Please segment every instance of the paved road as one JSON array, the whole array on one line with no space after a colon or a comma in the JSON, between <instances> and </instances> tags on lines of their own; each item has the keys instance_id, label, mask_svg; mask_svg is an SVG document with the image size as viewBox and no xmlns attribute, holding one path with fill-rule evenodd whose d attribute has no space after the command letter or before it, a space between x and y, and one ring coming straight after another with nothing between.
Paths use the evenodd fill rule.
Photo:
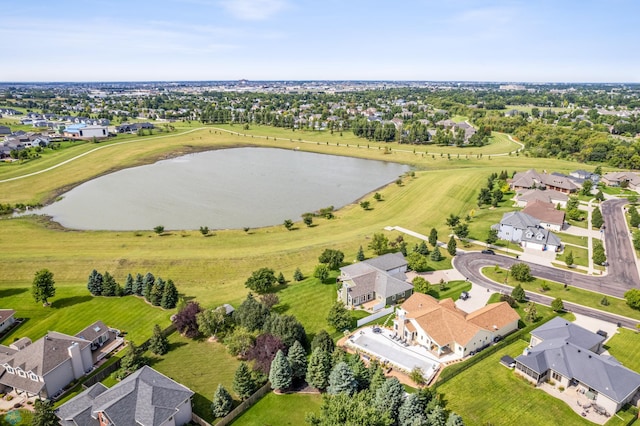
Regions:
<instances>
[{"instance_id":1,"label":"paved road","mask_svg":"<svg viewBox=\"0 0 640 426\"><path fill-rule=\"evenodd\" d=\"M532 275L543 279L565 283L569 285L621 298L627 290L633 287L640 287L640 281L633 251L622 208L627 200L606 200L601 206L606 225L605 236L607 255L610 264L607 275L600 277L590 276L526 262L530 266ZM514 264L521 261L510 257L498 255L488 255L475 252L458 255L454 258L453 265L458 271L473 282L496 291L511 292L511 287L496 283L483 276L480 271L482 267L498 265L503 268L509 268ZM624 326L634 328L638 322L600 311L565 302L565 308L570 311L613 322L619 322ZM528 297L533 301L547 305L551 303L552 298L527 292Z\"/></svg>"}]
</instances>

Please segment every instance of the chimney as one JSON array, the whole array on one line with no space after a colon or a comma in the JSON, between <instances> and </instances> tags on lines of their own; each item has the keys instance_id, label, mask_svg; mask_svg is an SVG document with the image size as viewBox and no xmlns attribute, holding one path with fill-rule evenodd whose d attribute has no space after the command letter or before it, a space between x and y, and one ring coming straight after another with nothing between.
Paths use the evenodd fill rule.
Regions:
<instances>
[{"instance_id":1,"label":"chimney","mask_svg":"<svg viewBox=\"0 0 640 426\"><path fill-rule=\"evenodd\" d=\"M73 342L68 348L68 352L71 362L73 370L74 378L77 379L84 375L84 371L82 358L79 346L77 342Z\"/></svg>"}]
</instances>

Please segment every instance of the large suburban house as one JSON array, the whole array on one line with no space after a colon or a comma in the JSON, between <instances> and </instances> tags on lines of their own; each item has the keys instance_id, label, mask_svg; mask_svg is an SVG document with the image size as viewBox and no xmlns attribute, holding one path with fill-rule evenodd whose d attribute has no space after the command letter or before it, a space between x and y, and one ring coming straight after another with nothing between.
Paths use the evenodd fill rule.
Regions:
<instances>
[{"instance_id":1,"label":"large suburban house","mask_svg":"<svg viewBox=\"0 0 640 426\"><path fill-rule=\"evenodd\" d=\"M12 327L15 322L14 314L15 316L15 310L11 309L0 309L0 335L6 330Z\"/></svg>"},{"instance_id":2,"label":"large suburban house","mask_svg":"<svg viewBox=\"0 0 640 426\"><path fill-rule=\"evenodd\" d=\"M614 414L625 404L633 400L640 388L640 374L621 365L614 357L598 354L605 338L599 334L593 333L560 317L557 317L532 331L530 345L516 360L515 372L536 384L552 380L568 392L576 391L582 393L601 407Z\"/></svg>"},{"instance_id":3,"label":"large suburban house","mask_svg":"<svg viewBox=\"0 0 640 426\"><path fill-rule=\"evenodd\" d=\"M620 186L626 186L630 189L637 191L640 187L640 175L636 173L630 172L611 172L603 175L602 178L602 182L609 186L619 187Z\"/></svg>"},{"instance_id":4,"label":"large suburban house","mask_svg":"<svg viewBox=\"0 0 640 426\"><path fill-rule=\"evenodd\" d=\"M21 338L8 346L0 345L0 389L12 390L29 395L35 395L45 398L52 398L59 394L68 384L84 375L92 370L95 362L93 352L99 349L105 343L103 330L109 331L100 320L74 336L53 331L49 331L44 337L33 342L27 337Z\"/></svg>"},{"instance_id":5,"label":"large suburban house","mask_svg":"<svg viewBox=\"0 0 640 426\"><path fill-rule=\"evenodd\" d=\"M537 201L542 201L547 203L551 203L555 206L560 205L561 208L565 208L569 197L564 193L553 190L545 190L534 188L536 189L531 189L519 190L516 194L515 198L517 207L525 207L530 203Z\"/></svg>"},{"instance_id":6,"label":"large suburban house","mask_svg":"<svg viewBox=\"0 0 640 426\"><path fill-rule=\"evenodd\" d=\"M338 291L338 298L349 307L355 307L371 301L377 301L375 308L384 308L385 305L394 304L411 296L414 286L408 282L405 274L408 265L402 253L391 253L340 268L341 274L337 280L343 284Z\"/></svg>"},{"instance_id":7,"label":"large suburban house","mask_svg":"<svg viewBox=\"0 0 640 426\"><path fill-rule=\"evenodd\" d=\"M548 229L542 226L540 220L535 218L530 215L520 211L515 211L504 214L499 224L492 225L492 229L498 230L498 238L509 241L518 243L522 248L531 248L541 250L548 250L557 251L561 249L561 241L559 237L554 234Z\"/></svg>"},{"instance_id":8,"label":"large suburban house","mask_svg":"<svg viewBox=\"0 0 640 426\"><path fill-rule=\"evenodd\" d=\"M108 126L93 125L89 125L82 123L71 125L65 128L63 132L64 136L79 139L106 138L109 136Z\"/></svg>"},{"instance_id":9,"label":"large suburban house","mask_svg":"<svg viewBox=\"0 0 640 426\"><path fill-rule=\"evenodd\" d=\"M552 203L546 202L539 200L528 203L526 207L522 211L522 213L527 214L540 221L539 225L547 229L560 232L565 224L565 212L556 208Z\"/></svg>"},{"instance_id":10,"label":"large suburban house","mask_svg":"<svg viewBox=\"0 0 640 426\"><path fill-rule=\"evenodd\" d=\"M180 426L189 423L192 418L191 399L195 392L165 376L148 366L144 366L109 389L98 382L59 407L56 414L60 420L60 424L64 426L132 426L136 425L145 426Z\"/></svg>"},{"instance_id":11,"label":"large suburban house","mask_svg":"<svg viewBox=\"0 0 640 426\"><path fill-rule=\"evenodd\" d=\"M572 193L577 191L580 187L572 179L567 176L556 174L539 173L533 169L528 170L528 171L516 173L510 181L510 187L515 190L522 190L527 189L542 188L554 190L564 193Z\"/></svg>"},{"instance_id":12,"label":"large suburban house","mask_svg":"<svg viewBox=\"0 0 640 426\"><path fill-rule=\"evenodd\" d=\"M454 353L462 357L471 355L517 329L520 316L506 302L492 303L478 310L468 314L458 309L452 299L446 299L439 301L428 295L420 293L414 293L397 309L394 321L394 329L401 338L412 344L420 345L439 356Z\"/></svg>"},{"instance_id":13,"label":"large suburban house","mask_svg":"<svg viewBox=\"0 0 640 426\"><path fill-rule=\"evenodd\" d=\"M476 133L476 129L468 123L464 122L456 122L447 118L446 120L441 120L435 123L436 125L444 128L445 129L449 129L455 133L459 129L463 129L465 133L465 142L468 142L471 137Z\"/></svg>"}]
</instances>

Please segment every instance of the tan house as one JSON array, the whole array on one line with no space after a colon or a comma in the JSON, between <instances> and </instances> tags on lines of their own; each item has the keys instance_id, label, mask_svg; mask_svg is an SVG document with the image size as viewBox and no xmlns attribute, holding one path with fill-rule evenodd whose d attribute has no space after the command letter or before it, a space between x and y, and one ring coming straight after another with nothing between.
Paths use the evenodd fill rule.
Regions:
<instances>
[{"instance_id":1,"label":"tan house","mask_svg":"<svg viewBox=\"0 0 640 426\"><path fill-rule=\"evenodd\" d=\"M547 203L551 203L555 206L560 205L561 208L565 208L569 197L564 193L553 190L529 189L525 189L517 192L515 199L518 207L525 207L530 203L537 201L542 201Z\"/></svg>"},{"instance_id":2,"label":"tan house","mask_svg":"<svg viewBox=\"0 0 640 426\"><path fill-rule=\"evenodd\" d=\"M553 190L564 193L571 193L576 192L580 187L568 177L561 175L544 173L540 173L533 169L528 170L528 171L516 173L513 178L509 181L510 187L515 190L542 188Z\"/></svg>"},{"instance_id":3,"label":"tan house","mask_svg":"<svg viewBox=\"0 0 640 426\"><path fill-rule=\"evenodd\" d=\"M462 357L474 354L518 328L519 314L505 302L490 304L474 312L468 314L458 309L452 299L446 299L439 301L432 297L421 293L414 293L410 298L406 300L396 312L394 327L398 335L403 339L412 344L421 345L439 356L452 353Z\"/></svg>"},{"instance_id":4,"label":"tan house","mask_svg":"<svg viewBox=\"0 0 640 426\"><path fill-rule=\"evenodd\" d=\"M636 173L630 172L611 172L603 175L602 178L602 182L608 186L612 186L617 187L626 185L630 189L637 191L640 187L640 175Z\"/></svg>"},{"instance_id":5,"label":"tan house","mask_svg":"<svg viewBox=\"0 0 640 426\"><path fill-rule=\"evenodd\" d=\"M536 200L527 204L527 205L521 212L531 216L539 221L539 225L544 228L556 231L561 231L564 225L565 219L565 212L561 210L557 210L554 204L546 202L540 200Z\"/></svg>"}]
</instances>

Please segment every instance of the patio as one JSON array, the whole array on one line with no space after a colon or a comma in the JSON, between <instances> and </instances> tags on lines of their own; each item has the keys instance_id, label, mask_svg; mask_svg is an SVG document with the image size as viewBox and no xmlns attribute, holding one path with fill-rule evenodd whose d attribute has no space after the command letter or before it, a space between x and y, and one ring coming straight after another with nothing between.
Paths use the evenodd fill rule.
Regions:
<instances>
[{"instance_id":1,"label":"patio","mask_svg":"<svg viewBox=\"0 0 640 426\"><path fill-rule=\"evenodd\" d=\"M574 412L588 420L597 424L604 424L610 419L611 413L604 414L604 409L602 413L598 413L599 407L589 398L579 391L579 387L575 386L571 386L561 392L558 388L547 383L542 383L537 387L552 396L565 402Z\"/></svg>"},{"instance_id":2,"label":"patio","mask_svg":"<svg viewBox=\"0 0 640 426\"><path fill-rule=\"evenodd\" d=\"M23 392L24 393L18 394L15 390L6 394L4 397L0 398L0 411L4 412L8 412L16 408L31 410L33 410L33 404L37 397L35 396L27 397L27 394ZM27 404L28 400L32 403Z\"/></svg>"}]
</instances>

